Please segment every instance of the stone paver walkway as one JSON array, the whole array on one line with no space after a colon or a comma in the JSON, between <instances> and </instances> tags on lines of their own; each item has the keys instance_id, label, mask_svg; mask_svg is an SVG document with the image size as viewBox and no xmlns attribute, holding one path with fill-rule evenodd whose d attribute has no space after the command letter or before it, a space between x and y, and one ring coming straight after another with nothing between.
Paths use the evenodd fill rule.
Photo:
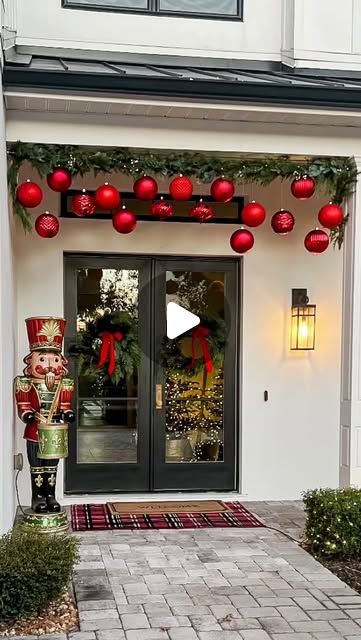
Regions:
<instances>
[{"instance_id":1,"label":"stone paver walkway","mask_svg":"<svg viewBox=\"0 0 361 640\"><path fill-rule=\"evenodd\" d=\"M282 534L266 529L215 529L155 531L120 531L89 533L82 536L81 559L75 574L75 588L80 614L80 631L70 635L70 640L355 640L361 640L361 597L318 563L295 543ZM299 535L304 517L299 503L252 503L249 507L272 526L283 527Z\"/></svg>"}]
</instances>

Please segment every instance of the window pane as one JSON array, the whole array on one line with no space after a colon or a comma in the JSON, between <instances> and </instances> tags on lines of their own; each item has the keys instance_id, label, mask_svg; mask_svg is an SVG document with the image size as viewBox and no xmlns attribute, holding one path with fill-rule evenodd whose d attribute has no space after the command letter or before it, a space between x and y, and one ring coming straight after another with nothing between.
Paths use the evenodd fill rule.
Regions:
<instances>
[{"instance_id":1,"label":"window pane","mask_svg":"<svg viewBox=\"0 0 361 640\"><path fill-rule=\"evenodd\" d=\"M165 447L166 463L181 463L224 462L224 427L223 423L224 403L224 378L223 373L224 349L214 359L212 371L207 372L205 367L195 368L194 372L170 369L165 369L165 398L166 420ZM173 302L196 314L205 314L220 322L224 322L225 300L224 294L225 286L225 276L224 272L166 271L166 304ZM179 348L184 357L191 359L192 355L201 360L204 356L202 346L189 331L179 339Z\"/></svg>"},{"instance_id":2,"label":"window pane","mask_svg":"<svg viewBox=\"0 0 361 640\"><path fill-rule=\"evenodd\" d=\"M82 359L78 362L77 373L78 404L77 409L77 463L136 463L138 455L138 371L136 370L130 375L122 372L119 381L109 374L106 366L98 368L96 365L99 360L101 344L101 336L94 335L92 327L95 320L107 312L122 312L128 315L136 327L138 320L138 305L139 275L137 270L121 270L101 268L80 268L77 272L77 337L79 344L84 346Z\"/></svg>"},{"instance_id":3,"label":"window pane","mask_svg":"<svg viewBox=\"0 0 361 640\"><path fill-rule=\"evenodd\" d=\"M67 3L70 7L72 4L77 5L82 5L90 7L94 6L94 7L117 8L126 9L124 8L137 9L148 9L148 0L67 0Z\"/></svg>"},{"instance_id":4,"label":"window pane","mask_svg":"<svg viewBox=\"0 0 361 640\"><path fill-rule=\"evenodd\" d=\"M179 13L184 12L204 14L214 14L236 16L238 12L238 4L237 0L160 0L160 11L176 12Z\"/></svg>"}]
</instances>

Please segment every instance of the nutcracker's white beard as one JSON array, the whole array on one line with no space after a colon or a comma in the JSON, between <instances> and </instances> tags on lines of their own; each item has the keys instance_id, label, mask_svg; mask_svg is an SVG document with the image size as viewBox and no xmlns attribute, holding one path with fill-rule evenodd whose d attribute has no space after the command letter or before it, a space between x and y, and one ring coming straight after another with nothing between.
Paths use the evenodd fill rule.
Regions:
<instances>
[{"instance_id":1,"label":"nutcracker's white beard","mask_svg":"<svg viewBox=\"0 0 361 640\"><path fill-rule=\"evenodd\" d=\"M52 371L50 371L45 374L45 383L48 390L51 391L54 389L56 378L55 373Z\"/></svg>"}]
</instances>

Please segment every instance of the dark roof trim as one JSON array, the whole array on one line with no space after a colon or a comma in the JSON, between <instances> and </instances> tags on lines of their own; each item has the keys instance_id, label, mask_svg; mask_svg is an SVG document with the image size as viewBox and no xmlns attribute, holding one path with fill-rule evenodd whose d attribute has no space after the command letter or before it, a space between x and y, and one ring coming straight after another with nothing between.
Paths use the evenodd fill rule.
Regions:
<instances>
[{"instance_id":1,"label":"dark roof trim","mask_svg":"<svg viewBox=\"0 0 361 640\"><path fill-rule=\"evenodd\" d=\"M72 92L108 92L158 97L212 100L237 103L250 102L326 107L359 108L361 104L361 78L349 77L345 74L334 76L310 74L288 69L276 70L262 70L210 67L199 65L168 65L165 61L160 65L152 64L149 58L143 58L143 63L112 62L101 60L80 60L66 56L50 57L32 55L27 60L7 59L3 73L3 83L5 88L52 90Z\"/></svg>"}]
</instances>

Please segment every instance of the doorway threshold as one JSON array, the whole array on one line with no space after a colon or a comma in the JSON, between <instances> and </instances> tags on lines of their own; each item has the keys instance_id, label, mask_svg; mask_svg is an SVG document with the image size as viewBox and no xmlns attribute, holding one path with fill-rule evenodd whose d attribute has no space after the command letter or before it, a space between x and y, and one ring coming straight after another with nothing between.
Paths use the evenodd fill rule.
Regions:
<instances>
[{"instance_id":1,"label":"doorway threshold","mask_svg":"<svg viewBox=\"0 0 361 640\"><path fill-rule=\"evenodd\" d=\"M152 493L123 493L101 494L75 494L63 496L62 503L65 506L72 505L80 503L85 504L102 504L110 502L127 502L178 501L184 501L195 500L200 501L213 499L227 502L246 501L249 499L247 495L237 492L163 492L158 493L154 492Z\"/></svg>"}]
</instances>

